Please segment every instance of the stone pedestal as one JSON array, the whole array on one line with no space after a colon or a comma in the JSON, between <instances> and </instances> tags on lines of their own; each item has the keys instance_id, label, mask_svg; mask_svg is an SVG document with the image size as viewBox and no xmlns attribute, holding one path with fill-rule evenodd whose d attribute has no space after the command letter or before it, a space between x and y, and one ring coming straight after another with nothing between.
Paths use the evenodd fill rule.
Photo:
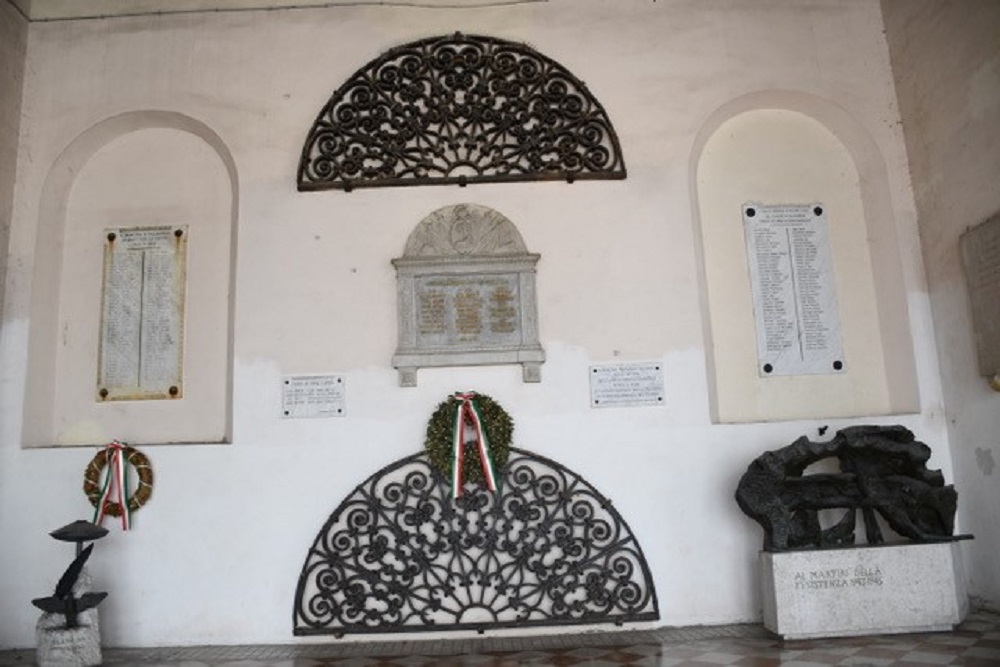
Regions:
<instances>
[{"instance_id":1,"label":"stone pedestal","mask_svg":"<svg viewBox=\"0 0 1000 667\"><path fill-rule=\"evenodd\" d=\"M785 639L903 633L950 630L964 618L968 611L965 573L958 542L949 542L790 552L761 552L760 568L765 628Z\"/></svg>"},{"instance_id":2,"label":"stone pedestal","mask_svg":"<svg viewBox=\"0 0 1000 667\"><path fill-rule=\"evenodd\" d=\"M36 624L37 659L39 667L88 667L102 664L102 658L98 608L93 608L79 613L77 619L78 626L74 628L66 628L66 618L63 614L51 613L43 613ZM92 581L87 569L83 567L73 588L74 595L79 597L91 590Z\"/></svg>"},{"instance_id":3,"label":"stone pedestal","mask_svg":"<svg viewBox=\"0 0 1000 667\"><path fill-rule=\"evenodd\" d=\"M87 667L102 664L102 658L98 614L96 609L91 609L79 614L78 619L79 626L68 630L65 626L66 618L61 614L42 614L36 626L37 652L37 660L40 667Z\"/></svg>"}]
</instances>

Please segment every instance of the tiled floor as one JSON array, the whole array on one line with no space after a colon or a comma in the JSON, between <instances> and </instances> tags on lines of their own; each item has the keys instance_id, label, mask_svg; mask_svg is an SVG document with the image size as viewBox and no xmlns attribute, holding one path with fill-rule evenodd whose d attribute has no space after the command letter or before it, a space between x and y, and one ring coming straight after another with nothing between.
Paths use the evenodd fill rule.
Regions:
<instances>
[{"instance_id":1,"label":"tiled floor","mask_svg":"<svg viewBox=\"0 0 1000 667\"><path fill-rule=\"evenodd\" d=\"M831 665L866 665L927 666L936 665L1000 666L1000 615L977 611L953 632L785 642L772 638L758 625L742 625L664 629L645 631L519 638L499 637L447 640L347 642L316 645L158 648L152 649L105 649L104 656L106 665L139 665L167 667L404 667L437 666L515 667L519 665L594 666L640 665L644 666L703 667L726 665L761 667L825 667ZM0 667L34 664L32 651L0 651Z\"/></svg>"}]
</instances>

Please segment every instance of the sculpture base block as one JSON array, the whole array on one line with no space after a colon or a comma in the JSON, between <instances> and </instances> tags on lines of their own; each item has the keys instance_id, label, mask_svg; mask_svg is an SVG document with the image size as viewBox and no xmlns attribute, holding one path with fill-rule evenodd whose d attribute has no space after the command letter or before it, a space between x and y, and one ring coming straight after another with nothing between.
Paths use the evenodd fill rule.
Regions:
<instances>
[{"instance_id":1,"label":"sculpture base block","mask_svg":"<svg viewBox=\"0 0 1000 667\"><path fill-rule=\"evenodd\" d=\"M785 639L868 635L950 630L964 619L969 610L965 574L958 542L945 542L787 552L760 552L760 567L764 622L768 630Z\"/></svg>"},{"instance_id":2,"label":"sculpture base block","mask_svg":"<svg viewBox=\"0 0 1000 667\"><path fill-rule=\"evenodd\" d=\"M68 630L65 626L66 618L61 614L43 614L36 625L37 659L39 667L88 667L102 664L102 658L98 614L93 608L79 614L78 618L79 626Z\"/></svg>"}]
</instances>

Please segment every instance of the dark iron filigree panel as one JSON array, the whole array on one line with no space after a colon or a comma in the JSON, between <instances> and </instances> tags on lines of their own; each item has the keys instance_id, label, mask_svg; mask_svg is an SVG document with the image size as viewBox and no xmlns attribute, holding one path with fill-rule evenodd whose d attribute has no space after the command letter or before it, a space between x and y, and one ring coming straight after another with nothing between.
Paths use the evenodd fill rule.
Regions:
<instances>
[{"instance_id":1,"label":"dark iron filigree panel","mask_svg":"<svg viewBox=\"0 0 1000 667\"><path fill-rule=\"evenodd\" d=\"M656 593L640 545L612 504L586 481L554 461L512 447L496 494L470 482L463 497L453 502L447 482L431 466L425 453L400 459L363 482L333 513L308 552L295 595L294 634L299 635L452 630L658 620Z\"/></svg>"},{"instance_id":2,"label":"dark iron filigree panel","mask_svg":"<svg viewBox=\"0 0 1000 667\"><path fill-rule=\"evenodd\" d=\"M627 176L618 139L605 111L582 82L562 66L525 45L488 37L458 34L416 41L389 51L356 72L334 94L318 116L304 146L298 172L298 190L346 189L357 187L536 180L621 179Z\"/></svg>"}]
</instances>

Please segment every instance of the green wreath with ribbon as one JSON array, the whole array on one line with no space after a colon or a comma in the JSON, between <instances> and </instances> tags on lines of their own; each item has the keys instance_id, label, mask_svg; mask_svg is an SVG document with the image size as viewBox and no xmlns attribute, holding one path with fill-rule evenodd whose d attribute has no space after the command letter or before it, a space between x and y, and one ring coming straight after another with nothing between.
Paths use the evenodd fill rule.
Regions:
<instances>
[{"instance_id":1,"label":"green wreath with ribbon","mask_svg":"<svg viewBox=\"0 0 1000 667\"><path fill-rule=\"evenodd\" d=\"M482 482L491 492L496 490L498 473L507 463L514 425L508 413L491 397L473 392L457 392L440 404L429 420L426 433L425 444L432 466L450 481L453 496L457 498L462 495L464 483L469 481Z\"/></svg>"},{"instance_id":2,"label":"green wreath with ribbon","mask_svg":"<svg viewBox=\"0 0 1000 667\"><path fill-rule=\"evenodd\" d=\"M105 516L120 517L123 530L131 530L131 514L142 507L150 498L153 486L153 474L149 459L139 451L126 443L115 440L96 453L85 470L83 489L90 502L95 508L92 524L100 525ZM132 495L129 490L128 473L129 464L136 469L138 476L138 487Z\"/></svg>"}]
</instances>

